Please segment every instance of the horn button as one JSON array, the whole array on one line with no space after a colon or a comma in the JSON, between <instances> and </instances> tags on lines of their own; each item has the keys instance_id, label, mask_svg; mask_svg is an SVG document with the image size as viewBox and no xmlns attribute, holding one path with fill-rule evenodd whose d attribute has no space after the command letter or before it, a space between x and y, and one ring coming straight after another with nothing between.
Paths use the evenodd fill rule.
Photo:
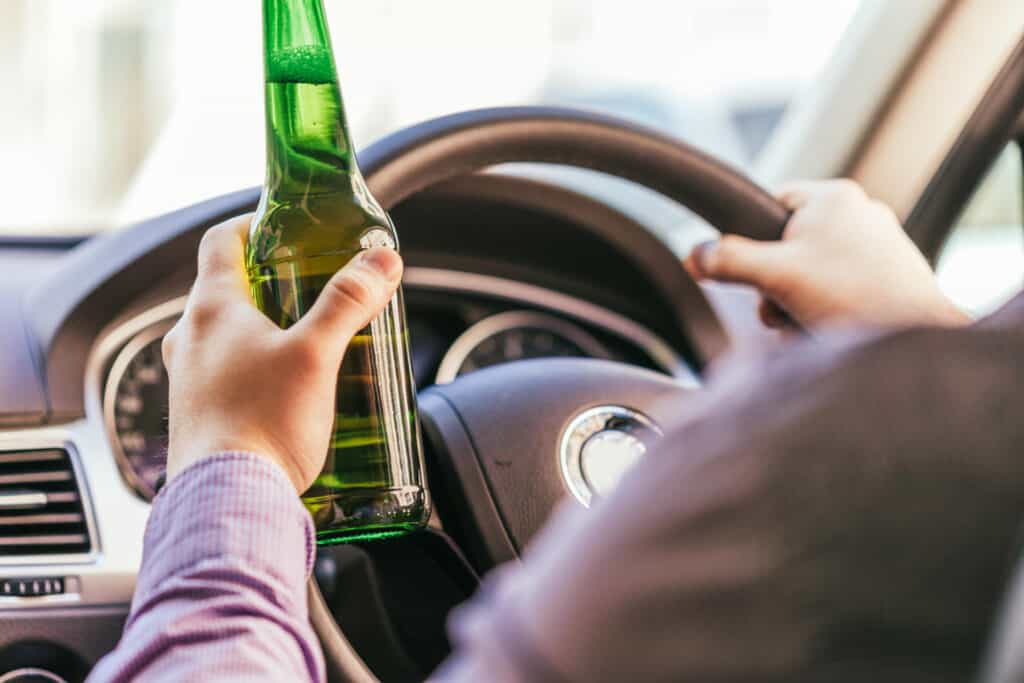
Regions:
<instances>
[{"instance_id":1,"label":"horn button","mask_svg":"<svg viewBox=\"0 0 1024 683\"><path fill-rule=\"evenodd\" d=\"M571 421L562 436L560 451L561 471L566 487L579 502L589 507L595 499L608 495L623 477L645 454L650 443L660 435L660 430L649 418L628 408L617 406L600 406L583 412Z\"/></svg>"}]
</instances>

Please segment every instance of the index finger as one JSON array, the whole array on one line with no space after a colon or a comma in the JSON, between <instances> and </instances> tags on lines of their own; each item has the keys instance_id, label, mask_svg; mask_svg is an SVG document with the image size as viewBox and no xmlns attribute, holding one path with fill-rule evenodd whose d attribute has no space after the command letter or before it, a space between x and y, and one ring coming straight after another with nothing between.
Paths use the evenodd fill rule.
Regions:
<instances>
[{"instance_id":1,"label":"index finger","mask_svg":"<svg viewBox=\"0 0 1024 683\"><path fill-rule=\"evenodd\" d=\"M233 218L210 229L203 235L198 252L198 268L196 281L190 298L210 298L221 296L249 300L249 291L244 264L247 236L252 214Z\"/></svg>"}]
</instances>

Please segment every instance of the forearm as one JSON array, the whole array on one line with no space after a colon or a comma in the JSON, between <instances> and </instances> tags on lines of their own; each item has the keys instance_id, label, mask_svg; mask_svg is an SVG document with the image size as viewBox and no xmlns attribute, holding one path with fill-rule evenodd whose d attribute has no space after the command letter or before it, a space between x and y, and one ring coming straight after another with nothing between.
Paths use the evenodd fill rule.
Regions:
<instances>
[{"instance_id":1,"label":"forearm","mask_svg":"<svg viewBox=\"0 0 1024 683\"><path fill-rule=\"evenodd\" d=\"M175 477L155 500L145 537L143 562L130 615L120 644L94 669L89 681L129 681L139 677L181 680L324 680L322 653L308 622L305 585L315 555L312 523L281 468L252 454L224 453L200 461Z\"/></svg>"}]
</instances>

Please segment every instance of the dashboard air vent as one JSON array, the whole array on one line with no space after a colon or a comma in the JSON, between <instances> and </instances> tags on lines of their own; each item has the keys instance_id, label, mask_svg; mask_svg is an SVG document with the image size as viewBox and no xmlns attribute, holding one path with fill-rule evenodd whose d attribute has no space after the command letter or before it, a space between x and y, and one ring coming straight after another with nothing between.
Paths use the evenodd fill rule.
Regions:
<instances>
[{"instance_id":1,"label":"dashboard air vent","mask_svg":"<svg viewBox=\"0 0 1024 683\"><path fill-rule=\"evenodd\" d=\"M0 559L16 556L26 556L87 553L92 549L80 490L70 458L65 450L0 451Z\"/></svg>"}]
</instances>

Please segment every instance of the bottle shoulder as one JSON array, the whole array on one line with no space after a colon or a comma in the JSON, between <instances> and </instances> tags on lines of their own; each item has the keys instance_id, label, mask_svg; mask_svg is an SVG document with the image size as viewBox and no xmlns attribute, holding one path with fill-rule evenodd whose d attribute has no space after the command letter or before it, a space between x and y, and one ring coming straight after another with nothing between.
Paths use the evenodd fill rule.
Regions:
<instances>
[{"instance_id":1,"label":"bottle shoulder","mask_svg":"<svg viewBox=\"0 0 1024 683\"><path fill-rule=\"evenodd\" d=\"M253 219L249 234L249 261L260 263L308 258L339 252L351 252L375 246L391 246L397 249L397 235L393 223L387 213L375 206L366 206L340 194L320 194L301 197L264 196Z\"/></svg>"}]
</instances>

